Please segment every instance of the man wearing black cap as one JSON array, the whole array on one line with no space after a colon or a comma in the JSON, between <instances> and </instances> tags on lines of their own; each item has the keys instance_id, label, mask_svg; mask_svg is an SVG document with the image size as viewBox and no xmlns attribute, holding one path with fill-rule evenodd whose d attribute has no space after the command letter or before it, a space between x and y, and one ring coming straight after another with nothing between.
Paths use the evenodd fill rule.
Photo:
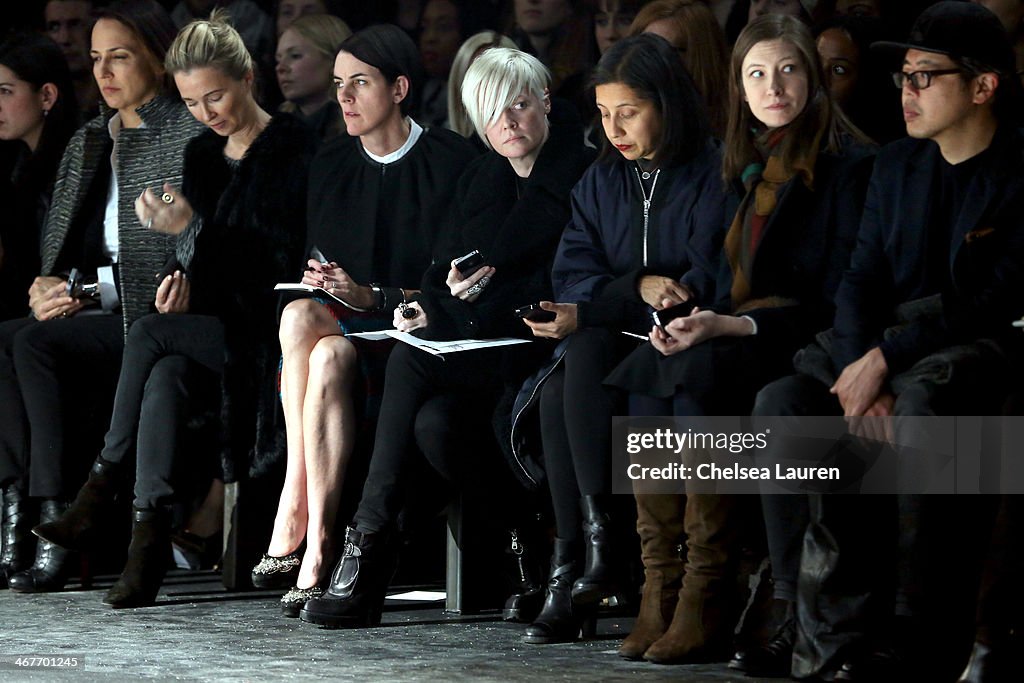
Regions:
<instances>
[{"instance_id":1,"label":"man wearing black cap","mask_svg":"<svg viewBox=\"0 0 1024 683\"><path fill-rule=\"evenodd\" d=\"M1014 54L998 18L978 4L940 1L919 16L906 43L879 43L874 48L892 56L909 138L884 147L876 159L856 249L836 297L836 314L824 372L833 376L831 388L821 382L822 372L795 375L769 385L757 396L756 415L844 415L852 431L884 441L894 428L896 444L920 444L920 422L883 417L995 415L1008 392L1017 351L1011 323L1024 313L1024 139L1017 130L1020 85L1014 74ZM763 496L773 567L800 576L793 625L766 648L753 652L754 673L780 673L779 664L791 664L794 677L863 681L953 681L971 645L978 562L986 544L975 520L984 518L990 498L900 494L897 507L886 498L820 496L811 504L802 496ZM897 466L905 468L911 458L901 449ZM883 583L898 588L895 606Z\"/></svg>"}]
</instances>

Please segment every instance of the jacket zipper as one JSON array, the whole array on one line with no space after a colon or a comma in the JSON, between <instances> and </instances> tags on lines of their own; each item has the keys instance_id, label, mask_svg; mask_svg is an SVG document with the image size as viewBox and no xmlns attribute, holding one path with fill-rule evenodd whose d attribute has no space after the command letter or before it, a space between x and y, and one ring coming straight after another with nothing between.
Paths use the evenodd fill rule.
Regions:
<instances>
[{"instance_id":1,"label":"jacket zipper","mask_svg":"<svg viewBox=\"0 0 1024 683\"><path fill-rule=\"evenodd\" d=\"M654 194L660 173L660 169L655 172L650 197L648 198L641 179L639 170L634 167L634 171L636 175L643 199L643 265L646 269L648 265L648 236L650 208L653 201Z\"/></svg>"},{"instance_id":2,"label":"jacket zipper","mask_svg":"<svg viewBox=\"0 0 1024 683\"><path fill-rule=\"evenodd\" d=\"M524 411L532 404L537 392L543 385L552 372L560 365L561 359L559 359L537 383L523 407L515 416L513 420L513 426L510 438L512 453L517 464L527 478L536 486L537 481L533 478L523 465L516 448L515 437L515 428Z\"/></svg>"}]
</instances>

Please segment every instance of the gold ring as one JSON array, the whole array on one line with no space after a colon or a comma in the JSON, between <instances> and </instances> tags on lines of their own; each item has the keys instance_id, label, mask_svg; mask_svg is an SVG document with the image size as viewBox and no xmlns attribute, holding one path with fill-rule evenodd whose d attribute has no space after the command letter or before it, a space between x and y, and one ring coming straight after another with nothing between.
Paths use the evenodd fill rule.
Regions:
<instances>
[{"instance_id":1,"label":"gold ring","mask_svg":"<svg viewBox=\"0 0 1024 683\"><path fill-rule=\"evenodd\" d=\"M172 204L174 201L174 196L168 192L164 192L161 196L161 200L166 204Z\"/></svg>"}]
</instances>

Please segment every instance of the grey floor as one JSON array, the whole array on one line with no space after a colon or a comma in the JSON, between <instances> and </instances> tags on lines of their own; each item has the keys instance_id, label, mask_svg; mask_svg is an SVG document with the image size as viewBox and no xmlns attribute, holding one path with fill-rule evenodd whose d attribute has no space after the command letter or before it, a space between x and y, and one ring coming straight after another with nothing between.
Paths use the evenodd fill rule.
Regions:
<instances>
[{"instance_id":1,"label":"grey floor","mask_svg":"<svg viewBox=\"0 0 1024 683\"><path fill-rule=\"evenodd\" d=\"M98 580L90 591L71 584L66 592L42 595L20 595L0 590L0 681L97 680L258 681L319 679L373 681L590 681L662 680L685 681L757 681L728 671L723 665L691 666L662 666L624 661L614 653L633 620L602 619L595 640L547 647L521 643L522 625L506 624L495 615L464 617L444 614L439 604L387 604L381 628L343 631L324 630L280 616L276 595L267 592L226 593L213 573L174 573L167 579L155 607L113 612L101 604L102 590L110 586L114 577ZM81 656L80 668L67 670L20 667L17 657Z\"/></svg>"}]
</instances>

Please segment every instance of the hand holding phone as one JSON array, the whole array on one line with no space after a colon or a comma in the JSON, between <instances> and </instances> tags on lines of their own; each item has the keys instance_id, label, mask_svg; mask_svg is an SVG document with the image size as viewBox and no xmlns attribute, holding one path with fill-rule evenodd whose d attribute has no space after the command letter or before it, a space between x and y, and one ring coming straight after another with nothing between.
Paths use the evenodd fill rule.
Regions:
<instances>
[{"instance_id":1,"label":"hand holding phone","mask_svg":"<svg viewBox=\"0 0 1024 683\"><path fill-rule=\"evenodd\" d=\"M652 317L653 323L664 332L667 324L672 320L677 318L689 316L695 307L695 303L690 300L663 309L652 311Z\"/></svg>"},{"instance_id":2,"label":"hand holding phone","mask_svg":"<svg viewBox=\"0 0 1024 683\"><path fill-rule=\"evenodd\" d=\"M473 250L467 254L454 260L452 266L459 272L463 279L468 277L485 265L485 261L482 253L478 250Z\"/></svg>"},{"instance_id":3,"label":"hand holding phone","mask_svg":"<svg viewBox=\"0 0 1024 683\"><path fill-rule=\"evenodd\" d=\"M558 315L553 311L547 310L541 307L540 304L532 304L515 309L514 313L517 317L534 322L543 323L551 322L555 320Z\"/></svg>"}]
</instances>

